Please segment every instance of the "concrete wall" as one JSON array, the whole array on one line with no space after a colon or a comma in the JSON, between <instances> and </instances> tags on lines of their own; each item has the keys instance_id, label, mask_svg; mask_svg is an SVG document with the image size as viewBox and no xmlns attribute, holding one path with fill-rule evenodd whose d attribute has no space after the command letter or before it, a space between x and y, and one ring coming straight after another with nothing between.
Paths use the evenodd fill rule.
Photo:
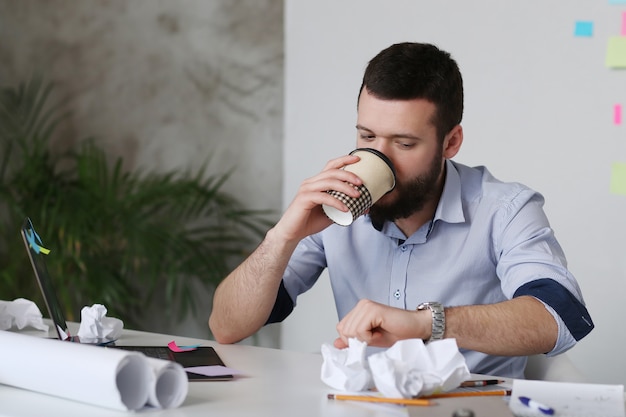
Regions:
<instances>
[{"instance_id":1,"label":"concrete wall","mask_svg":"<svg viewBox=\"0 0 626 417\"><path fill-rule=\"evenodd\" d=\"M283 0L188 0L166 1L144 0L122 1L85 0L0 0L0 85L13 85L37 73L55 83L54 99L68 104L72 116L57 147L92 135L113 156L123 156L127 168L154 170L198 168L210 155L210 172L221 173L233 167L237 168L224 189L238 196L249 208L280 210L282 173L280 166L282 151L283 70ZM176 333L206 337L208 333L206 322L210 311L206 310L186 323L163 329ZM274 344L275 337L271 337L265 344Z\"/></svg>"}]
</instances>

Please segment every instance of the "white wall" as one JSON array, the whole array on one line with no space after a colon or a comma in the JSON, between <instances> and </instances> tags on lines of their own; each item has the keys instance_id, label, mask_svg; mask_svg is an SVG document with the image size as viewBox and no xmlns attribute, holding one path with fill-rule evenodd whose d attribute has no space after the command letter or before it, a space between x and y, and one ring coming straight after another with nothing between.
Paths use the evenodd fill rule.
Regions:
<instances>
[{"instance_id":1,"label":"white wall","mask_svg":"<svg viewBox=\"0 0 626 417\"><path fill-rule=\"evenodd\" d=\"M581 286L597 328L569 353L591 382L626 383L626 357L623 353L626 342L626 241L626 196L610 194L609 189L612 162L626 162L626 125L612 125L612 105L626 102L626 70L609 70L604 64L607 39L620 33L621 13L625 8L603 1L573 0L513 2L479 0L415 1L318 0L286 2L286 83L283 205L287 205L302 180L319 172L327 160L350 151L355 144L356 96L366 62L384 47L399 41L429 41L452 53L464 74L467 108L464 116L465 144L456 160L470 165L485 164L499 179L521 181L543 193L548 201L545 208ZM335 338L336 315L326 276L315 289L299 298L297 310L282 325L282 346L287 349L318 351L321 344ZM594 21L594 35L590 38L574 37L574 26L577 19Z\"/></svg>"}]
</instances>

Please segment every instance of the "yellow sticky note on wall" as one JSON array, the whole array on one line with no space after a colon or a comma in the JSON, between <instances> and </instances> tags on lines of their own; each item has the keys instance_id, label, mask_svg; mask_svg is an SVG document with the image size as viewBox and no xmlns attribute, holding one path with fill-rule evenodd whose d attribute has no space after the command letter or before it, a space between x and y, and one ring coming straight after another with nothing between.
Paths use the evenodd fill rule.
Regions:
<instances>
[{"instance_id":1,"label":"yellow sticky note on wall","mask_svg":"<svg viewBox=\"0 0 626 417\"><path fill-rule=\"evenodd\" d=\"M626 195L626 163L619 163L617 162L612 164L611 177L610 192L613 194L617 194Z\"/></svg>"},{"instance_id":2,"label":"yellow sticky note on wall","mask_svg":"<svg viewBox=\"0 0 626 417\"><path fill-rule=\"evenodd\" d=\"M614 36L609 38L607 47L606 62L606 66L610 68L626 68L626 36Z\"/></svg>"}]
</instances>

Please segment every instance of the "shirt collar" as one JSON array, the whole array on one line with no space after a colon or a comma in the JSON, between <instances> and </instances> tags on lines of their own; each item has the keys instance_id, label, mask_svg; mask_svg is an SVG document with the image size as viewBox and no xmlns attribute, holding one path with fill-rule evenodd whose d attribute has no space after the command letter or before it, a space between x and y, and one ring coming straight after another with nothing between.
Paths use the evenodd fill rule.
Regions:
<instances>
[{"instance_id":1,"label":"shirt collar","mask_svg":"<svg viewBox=\"0 0 626 417\"><path fill-rule=\"evenodd\" d=\"M465 218L463 210L461 187L461 182L459 174L454 163L450 160L446 160L446 177L443 191L434 216L434 221L441 220L450 223L460 223L465 222Z\"/></svg>"}]
</instances>

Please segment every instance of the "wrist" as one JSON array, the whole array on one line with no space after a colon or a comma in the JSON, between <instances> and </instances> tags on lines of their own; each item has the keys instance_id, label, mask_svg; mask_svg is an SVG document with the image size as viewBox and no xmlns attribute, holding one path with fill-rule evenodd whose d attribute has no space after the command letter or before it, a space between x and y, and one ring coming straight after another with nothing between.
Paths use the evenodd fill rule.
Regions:
<instances>
[{"instance_id":1,"label":"wrist","mask_svg":"<svg viewBox=\"0 0 626 417\"><path fill-rule=\"evenodd\" d=\"M431 323L430 330L430 336L428 339L424 338L425 341L430 341L443 339L444 337L446 321L445 318L445 308L441 303L437 302L426 302L418 305L417 310L430 312Z\"/></svg>"},{"instance_id":2,"label":"wrist","mask_svg":"<svg viewBox=\"0 0 626 417\"><path fill-rule=\"evenodd\" d=\"M272 228L267 231L264 241L268 242L270 244L275 247L282 248L295 248L301 239L290 235L286 233L283 233L279 224L277 224Z\"/></svg>"}]
</instances>

